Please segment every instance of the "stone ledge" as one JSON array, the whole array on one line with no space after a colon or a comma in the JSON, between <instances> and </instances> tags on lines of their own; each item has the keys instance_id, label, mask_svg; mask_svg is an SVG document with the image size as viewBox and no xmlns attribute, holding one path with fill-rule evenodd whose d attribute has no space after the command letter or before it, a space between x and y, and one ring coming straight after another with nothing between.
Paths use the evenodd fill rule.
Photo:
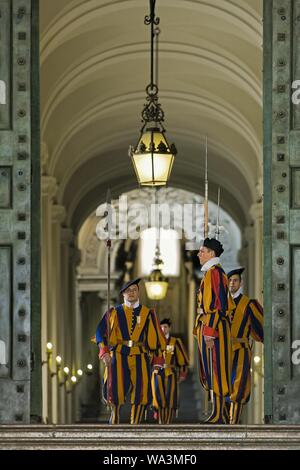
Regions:
<instances>
[{"instance_id":1,"label":"stone ledge","mask_svg":"<svg viewBox=\"0 0 300 470\"><path fill-rule=\"evenodd\" d=\"M21 450L79 449L94 450L135 450L139 449L148 450L209 450L216 449L223 450L246 449L300 449L300 426L227 426L181 425L164 426L150 425L133 426L123 425L116 426L100 425L32 425L28 426L14 425L1 425L0 430L0 449Z\"/></svg>"}]
</instances>

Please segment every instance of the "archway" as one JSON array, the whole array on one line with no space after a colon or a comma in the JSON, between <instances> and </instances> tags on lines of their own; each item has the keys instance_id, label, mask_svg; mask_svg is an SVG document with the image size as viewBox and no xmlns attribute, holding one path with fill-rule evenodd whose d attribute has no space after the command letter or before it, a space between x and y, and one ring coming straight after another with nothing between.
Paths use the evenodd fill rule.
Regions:
<instances>
[{"instance_id":1,"label":"archway","mask_svg":"<svg viewBox=\"0 0 300 470\"><path fill-rule=\"evenodd\" d=\"M114 199L136 188L135 178L127 156L128 145L136 140L138 119L144 98L143 88L147 80L148 46L143 21L147 2L132 0L101 4L95 1L85 3L66 1L62 10L60 2L54 0L50 5L43 5L41 13L41 95L42 117L41 122L44 201L44 236L49 242L43 252L43 344L52 337L56 347L55 354L64 348L58 329L59 321L49 320L57 318L58 311L63 312L64 326L60 331L68 331L68 324L72 325L76 347L68 345L64 358L76 370L80 365L80 302L75 293L75 268L79 262L81 229L97 206L105 201L107 189L110 188ZM161 25L165 24L161 36L160 98L164 105L168 132L180 150L172 174L171 186L179 190L184 190L204 196L204 141L207 134L209 142L209 197L216 204L218 187L221 187L222 198L221 207L238 225L242 233L241 263L248 265L247 281L249 294L262 299L262 256L261 249L262 227L261 78L260 74L262 29L260 19L262 15L260 2L250 5L244 0L230 5L226 1L214 2L167 0L160 7ZM262 405L256 407L257 415L249 417L249 422L262 422ZM74 415L69 404L68 419L75 420ZM53 286L52 295L46 294L49 282ZM105 272L100 284L105 287ZM182 24L190 24L189 29L182 28ZM60 419L56 413L50 420ZM129 24L136 24L134 28L127 29Z\"/></svg>"}]
</instances>

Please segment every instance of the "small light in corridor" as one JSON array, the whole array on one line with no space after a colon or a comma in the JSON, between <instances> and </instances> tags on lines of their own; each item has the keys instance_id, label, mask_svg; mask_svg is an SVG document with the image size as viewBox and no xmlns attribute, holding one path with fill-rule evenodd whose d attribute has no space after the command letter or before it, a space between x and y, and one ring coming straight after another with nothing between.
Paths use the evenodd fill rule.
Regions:
<instances>
[{"instance_id":1,"label":"small light in corridor","mask_svg":"<svg viewBox=\"0 0 300 470\"><path fill-rule=\"evenodd\" d=\"M60 356L56 356L56 361L57 365L60 365L62 361L62 358Z\"/></svg>"},{"instance_id":2,"label":"small light in corridor","mask_svg":"<svg viewBox=\"0 0 300 470\"><path fill-rule=\"evenodd\" d=\"M91 371L93 368L92 364L88 364L87 367L87 369Z\"/></svg>"},{"instance_id":3,"label":"small light in corridor","mask_svg":"<svg viewBox=\"0 0 300 470\"><path fill-rule=\"evenodd\" d=\"M53 347L52 343L50 342L48 342L46 346L47 347L47 351L50 352L52 351Z\"/></svg>"},{"instance_id":4,"label":"small light in corridor","mask_svg":"<svg viewBox=\"0 0 300 470\"><path fill-rule=\"evenodd\" d=\"M66 375L70 375L69 374L70 371L68 367L64 367L64 369L63 370Z\"/></svg>"},{"instance_id":5,"label":"small light in corridor","mask_svg":"<svg viewBox=\"0 0 300 470\"><path fill-rule=\"evenodd\" d=\"M261 360L260 356L255 356L254 359L255 364L259 364L261 361Z\"/></svg>"},{"instance_id":6,"label":"small light in corridor","mask_svg":"<svg viewBox=\"0 0 300 470\"><path fill-rule=\"evenodd\" d=\"M72 383L76 384L75 383L77 382L77 378L74 376L72 376L71 379Z\"/></svg>"},{"instance_id":7,"label":"small light in corridor","mask_svg":"<svg viewBox=\"0 0 300 470\"><path fill-rule=\"evenodd\" d=\"M77 370L77 375L80 376L82 376L83 375L83 371L80 369Z\"/></svg>"}]
</instances>

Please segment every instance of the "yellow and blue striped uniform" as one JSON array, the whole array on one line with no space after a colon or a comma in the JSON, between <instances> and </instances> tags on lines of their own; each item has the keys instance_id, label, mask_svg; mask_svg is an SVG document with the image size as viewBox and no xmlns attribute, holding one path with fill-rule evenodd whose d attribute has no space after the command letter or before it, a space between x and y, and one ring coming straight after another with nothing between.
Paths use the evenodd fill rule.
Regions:
<instances>
[{"instance_id":1,"label":"yellow and blue striped uniform","mask_svg":"<svg viewBox=\"0 0 300 470\"><path fill-rule=\"evenodd\" d=\"M230 412L231 416L231 423L236 424L239 422L242 410L242 405L249 401L251 392L251 375L250 371L251 365L251 349L249 341L251 337L256 341L263 342L264 338L263 325L263 308L257 300L251 299L245 295L241 294L235 299L236 307L232 314L232 322L231 326L233 358L232 365L232 392L230 398L232 403Z\"/></svg>"},{"instance_id":2,"label":"yellow and blue striped uniform","mask_svg":"<svg viewBox=\"0 0 300 470\"><path fill-rule=\"evenodd\" d=\"M136 424L140 423L145 407L151 403L151 369L149 355L149 351L165 348L165 338L160 326L156 313L144 306L140 305L134 309L128 307L124 304L111 309L105 313L96 330L96 341L100 349L100 358L106 353L110 353L112 360L110 368L105 371L103 394L105 401L112 406L111 424L119 423L119 409L125 402L127 393L131 390L131 402L132 406L131 423Z\"/></svg>"},{"instance_id":3,"label":"yellow and blue striped uniform","mask_svg":"<svg viewBox=\"0 0 300 470\"><path fill-rule=\"evenodd\" d=\"M198 314L196 318L194 329L194 334L197 338L199 353L199 371L200 381L203 387L207 390L213 390L214 403L213 412L208 421L214 423L224 423L227 421L225 415L225 397L230 395L231 391L231 352L230 316L235 304L229 292L228 285L228 277L222 268L219 264L210 268L205 274L200 285L198 300ZM204 336L210 336L214 338L214 346L212 350L212 355L213 373L210 369L209 350L205 343Z\"/></svg>"},{"instance_id":4,"label":"yellow and blue striped uniform","mask_svg":"<svg viewBox=\"0 0 300 470\"><path fill-rule=\"evenodd\" d=\"M164 351L159 351L158 356L163 358L163 363L159 366L154 366L151 382L154 408L158 411L159 424L170 424L172 421L179 406L179 397L178 380L186 378L189 362L187 354L181 339L171 336L167 339L166 350Z\"/></svg>"}]
</instances>

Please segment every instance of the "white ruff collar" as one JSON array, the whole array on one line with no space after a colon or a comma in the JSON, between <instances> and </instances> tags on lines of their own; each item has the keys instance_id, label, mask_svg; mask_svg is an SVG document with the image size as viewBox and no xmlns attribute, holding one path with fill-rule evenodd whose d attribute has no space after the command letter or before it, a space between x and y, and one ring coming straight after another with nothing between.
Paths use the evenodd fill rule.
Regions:
<instances>
[{"instance_id":1,"label":"white ruff collar","mask_svg":"<svg viewBox=\"0 0 300 470\"><path fill-rule=\"evenodd\" d=\"M204 272L208 271L210 268L220 263L220 258L218 257L214 257L209 260L202 266L201 271Z\"/></svg>"},{"instance_id":2,"label":"white ruff collar","mask_svg":"<svg viewBox=\"0 0 300 470\"><path fill-rule=\"evenodd\" d=\"M140 303L138 299L133 305L129 302L126 300L124 300L124 304L129 308L135 309L136 308L140 305Z\"/></svg>"},{"instance_id":3,"label":"white ruff collar","mask_svg":"<svg viewBox=\"0 0 300 470\"><path fill-rule=\"evenodd\" d=\"M233 294L231 294L233 299L237 298L239 295L243 294L243 288L241 287Z\"/></svg>"}]
</instances>

